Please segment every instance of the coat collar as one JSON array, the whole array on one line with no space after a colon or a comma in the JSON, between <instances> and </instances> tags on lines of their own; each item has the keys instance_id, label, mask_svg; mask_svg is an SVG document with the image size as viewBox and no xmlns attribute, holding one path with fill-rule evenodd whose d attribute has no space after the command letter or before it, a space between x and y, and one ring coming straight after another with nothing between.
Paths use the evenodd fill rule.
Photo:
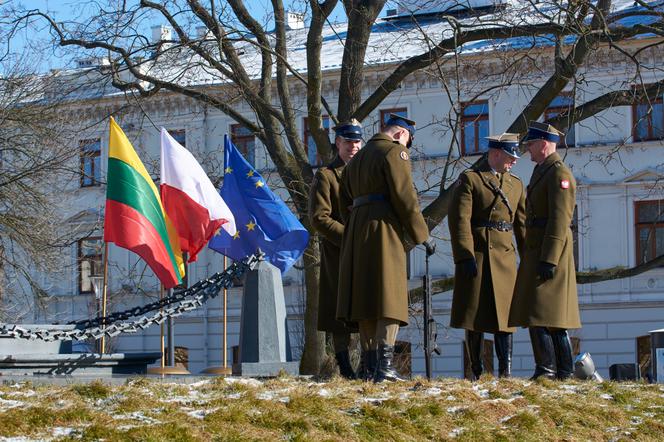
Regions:
<instances>
[{"instance_id":1,"label":"coat collar","mask_svg":"<svg viewBox=\"0 0 664 442\"><path fill-rule=\"evenodd\" d=\"M546 158L542 163L537 165L534 170L533 175L537 174L538 175L544 173L549 167L551 165L557 161L558 161L562 160L557 152L554 152Z\"/></svg>"},{"instance_id":2,"label":"coat collar","mask_svg":"<svg viewBox=\"0 0 664 442\"><path fill-rule=\"evenodd\" d=\"M337 154L332 161L326 167L330 169L335 169L342 168L346 165L345 164L338 154Z\"/></svg>"},{"instance_id":3,"label":"coat collar","mask_svg":"<svg viewBox=\"0 0 664 442\"><path fill-rule=\"evenodd\" d=\"M501 187L500 179L498 177L492 169L487 161L483 161L477 166L476 170L480 175L484 184L491 189L491 186L488 184L491 180L497 187Z\"/></svg>"},{"instance_id":4,"label":"coat collar","mask_svg":"<svg viewBox=\"0 0 664 442\"><path fill-rule=\"evenodd\" d=\"M547 172L556 162L561 161L561 159L558 153L554 152L545 159L541 164L537 165L533 171L528 189L529 193L537 185Z\"/></svg>"},{"instance_id":5,"label":"coat collar","mask_svg":"<svg viewBox=\"0 0 664 442\"><path fill-rule=\"evenodd\" d=\"M395 140L389 136L383 133L377 133L379 134L375 134L369 141L384 141L395 142Z\"/></svg>"}]
</instances>

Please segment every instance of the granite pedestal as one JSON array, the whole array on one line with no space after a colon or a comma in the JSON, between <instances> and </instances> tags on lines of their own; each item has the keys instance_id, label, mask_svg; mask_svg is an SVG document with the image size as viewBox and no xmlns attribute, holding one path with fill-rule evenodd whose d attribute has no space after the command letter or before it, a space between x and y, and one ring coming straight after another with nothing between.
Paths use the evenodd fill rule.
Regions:
<instances>
[{"instance_id":1,"label":"granite pedestal","mask_svg":"<svg viewBox=\"0 0 664 442\"><path fill-rule=\"evenodd\" d=\"M242 306L240 332L239 355L239 363L234 364L232 369L233 375L264 377L277 376L281 371L295 375L299 374L299 361L292 361L290 344L288 335L286 310L281 275L278 269L266 261L261 261L254 270L249 271L246 276Z\"/></svg>"},{"instance_id":2,"label":"granite pedestal","mask_svg":"<svg viewBox=\"0 0 664 442\"><path fill-rule=\"evenodd\" d=\"M125 353L104 354L92 353L72 353L72 341L53 341L49 342L37 339L33 340L5 337L0 337L0 376L29 376L39 375L50 376L54 375L73 376L101 376L146 374L148 365L156 362L161 356L161 352ZM72 330L76 327L71 325L28 324L19 324L24 329Z\"/></svg>"}]
</instances>

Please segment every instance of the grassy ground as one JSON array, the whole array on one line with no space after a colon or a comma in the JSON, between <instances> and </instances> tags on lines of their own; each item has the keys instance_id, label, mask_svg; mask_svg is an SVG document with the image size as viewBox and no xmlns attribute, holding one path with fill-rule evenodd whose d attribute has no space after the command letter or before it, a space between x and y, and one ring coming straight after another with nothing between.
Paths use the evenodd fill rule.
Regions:
<instances>
[{"instance_id":1,"label":"grassy ground","mask_svg":"<svg viewBox=\"0 0 664 442\"><path fill-rule=\"evenodd\" d=\"M474 384L456 379L440 379L430 382L420 379L401 384L375 385L358 381L348 382L337 378L324 382L298 378L283 377L265 381L231 378L212 378L189 384L135 378L120 387L99 383L58 386L6 383L0 387L0 441L65 440L205 441L266 440L313 440L317 441L380 440L404 441L415 440L518 440L529 441L552 440L662 440L664 436L664 386L635 383L530 382L523 379L498 380L488 377Z\"/></svg>"}]
</instances>

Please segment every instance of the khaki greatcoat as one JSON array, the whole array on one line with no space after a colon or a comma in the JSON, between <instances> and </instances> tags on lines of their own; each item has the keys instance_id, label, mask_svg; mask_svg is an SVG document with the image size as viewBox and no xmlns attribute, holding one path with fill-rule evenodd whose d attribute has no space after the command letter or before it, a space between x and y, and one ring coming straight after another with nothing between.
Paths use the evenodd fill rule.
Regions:
<instances>
[{"instance_id":1,"label":"khaki greatcoat","mask_svg":"<svg viewBox=\"0 0 664 442\"><path fill-rule=\"evenodd\" d=\"M508 172L499 179L491 169L485 160L478 168L464 171L456 182L448 216L453 254L455 263L473 258L477 261L478 275L470 279L462 277L456 270L450 323L451 327L483 332L515 332L514 328L508 327L509 314L517 271L516 251L513 240L515 236L521 257L525 240L525 189L520 179ZM472 225L478 221L505 221L513 224L513 231L502 231ZM492 185L502 190L508 200L512 213L501 197L492 190Z\"/></svg>"},{"instance_id":2,"label":"khaki greatcoat","mask_svg":"<svg viewBox=\"0 0 664 442\"><path fill-rule=\"evenodd\" d=\"M405 326L408 322L406 256L404 241L406 234L416 245L428 239L428 229L421 213L416 193L413 185L410 160L407 149L384 134L377 134L356 154L343 171L340 196L340 209L346 221L341 250L340 275L337 317L345 321L374 320L385 318L396 320ZM384 195L386 200L363 205L350 210L356 197L371 195Z\"/></svg>"},{"instance_id":3,"label":"khaki greatcoat","mask_svg":"<svg viewBox=\"0 0 664 442\"><path fill-rule=\"evenodd\" d=\"M541 164L534 169L527 191L526 250L519 269L510 315L509 325L529 327L540 326L567 329L581 327L576 286L576 275L573 254L573 240L570 226L575 205L576 184L573 175L557 153L553 153ZM540 261L546 262L556 265L553 279L544 282L539 279L537 268ZM531 226L534 220L546 220L546 226Z\"/></svg>"},{"instance_id":4,"label":"khaki greatcoat","mask_svg":"<svg viewBox=\"0 0 664 442\"><path fill-rule=\"evenodd\" d=\"M339 209L339 189L342 173L345 163L337 156L331 163L319 169L316 173L310 189L308 211L310 220L313 227L320 235L320 248L321 260L319 286L318 330L334 333L350 332L343 322L336 320L337 297L339 273L340 247L344 228Z\"/></svg>"}]
</instances>

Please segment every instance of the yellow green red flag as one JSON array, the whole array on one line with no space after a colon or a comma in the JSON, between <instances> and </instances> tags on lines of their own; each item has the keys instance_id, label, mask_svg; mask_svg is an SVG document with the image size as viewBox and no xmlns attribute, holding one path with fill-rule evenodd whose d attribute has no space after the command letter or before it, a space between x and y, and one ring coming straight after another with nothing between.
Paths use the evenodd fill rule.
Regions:
<instances>
[{"instance_id":1,"label":"yellow green red flag","mask_svg":"<svg viewBox=\"0 0 664 442\"><path fill-rule=\"evenodd\" d=\"M107 171L107 189L104 228L104 240L132 251L144 259L166 288L170 288L179 284L184 276L184 265L177 232L165 212L156 186L124 133L111 116L108 166Z\"/></svg>"}]
</instances>

